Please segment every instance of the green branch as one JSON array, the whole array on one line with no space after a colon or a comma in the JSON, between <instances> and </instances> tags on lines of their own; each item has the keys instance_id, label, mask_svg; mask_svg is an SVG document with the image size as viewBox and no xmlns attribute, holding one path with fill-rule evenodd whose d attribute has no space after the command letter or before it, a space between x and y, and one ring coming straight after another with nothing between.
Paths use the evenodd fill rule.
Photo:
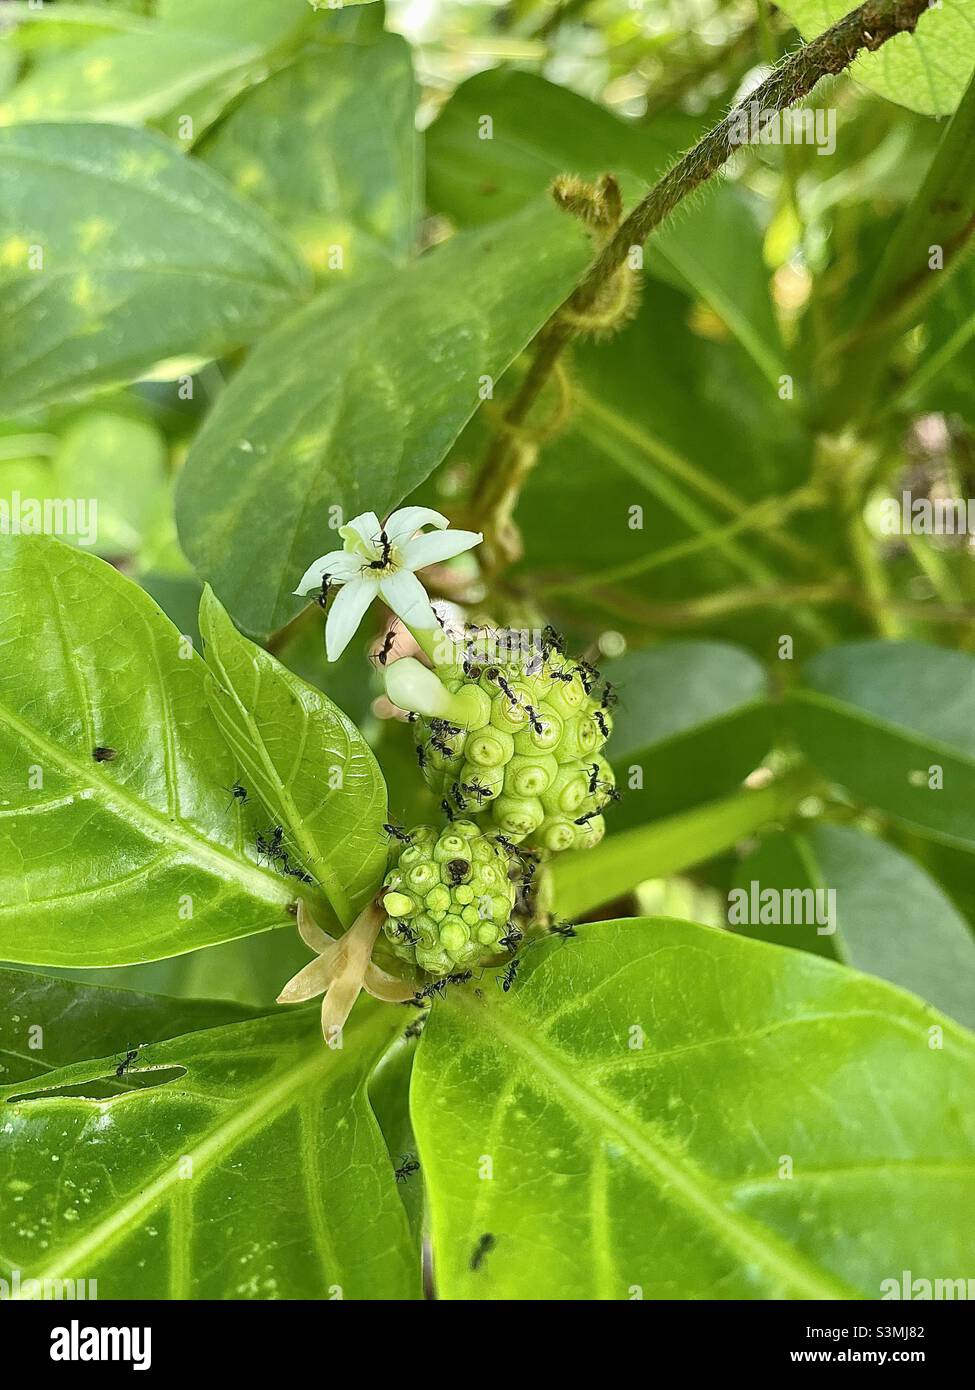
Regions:
<instances>
[{"instance_id":1,"label":"green branch","mask_svg":"<svg viewBox=\"0 0 975 1390\"><path fill-rule=\"evenodd\" d=\"M736 149L740 110L735 107L659 180L610 237L575 290L536 337L533 359L489 446L474 490L472 503L485 534L485 557L489 571L496 572L512 557L510 513L525 466L525 433L529 415L557 369L564 349L576 337L613 280L625 266L632 246L641 246L689 195L704 184L724 165ZM756 104L761 117L785 110L804 98L824 78L845 70L862 50L875 51L898 33L912 32L928 5L928 0L869 0L782 61L747 99Z\"/></svg>"}]
</instances>

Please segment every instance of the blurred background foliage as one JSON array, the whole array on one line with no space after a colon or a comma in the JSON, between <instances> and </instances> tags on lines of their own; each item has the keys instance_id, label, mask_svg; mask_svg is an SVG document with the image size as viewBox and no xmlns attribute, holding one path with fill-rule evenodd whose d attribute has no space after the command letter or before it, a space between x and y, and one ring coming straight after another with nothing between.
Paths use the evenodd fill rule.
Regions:
<instances>
[{"instance_id":1,"label":"blurred background foliage","mask_svg":"<svg viewBox=\"0 0 975 1390\"><path fill-rule=\"evenodd\" d=\"M505 621L554 621L620 685L613 755L621 787L639 765L644 778L615 812L610 835L634 835L624 906L717 921L728 887L747 880L852 884L838 937L793 942L898 980L958 1014L974 969L975 585L972 535L886 537L878 524L883 498L970 497L975 491L975 263L963 253L973 212L972 5L945 4L944 37L893 43L809 99L837 110L837 149L825 158L811 145L747 147L649 243L641 303L621 333L572 350L568 424L543 447L516 507L525 555L486 593L453 571L437 577L441 593ZM304 567L283 546L289 496L328 550L327 496L386 512L407 493L460 519L502 402L525 367L519 351L580 270L577 227L542 203L555 175L616 173L631 201L786 52L848 7L795 0L782 9L752 0L527 0L509 5L412 0L313 9L305 0L60 0L40 6L6 2L0 14L0 185L33 196L40 239L63 230L82 270L97 255L99 190L86 211L59 174L34 187L23 155L33 122L77 123L82 161L93 122L155 130L207 183L190 185L175 165L172 197L188 209L220 206L227 242L205 231L189 279L159 288L160 337L67 375L57 354L89 350L77 325L39 352L23 348L71 306L25 295L12 214L0 211L0 345L0 496L99 498L98 552L146 588L182 631L195 635L201 574L284 663L329 694L368 734L388 779L392 814L408 823L431 812L405 729L384 700L372 652L386 632L382 616L336 667L325 666L319 611L295 605L262 632L248 600L262 589L261 546L276 547L295 580ZM539 294L519 341L484 328L508 372L493 401L460 403L450 437L430 425L399 474L380 461L435 397L429 372L460 393L450 355L426 364L414 341L416 266L466 232L490 250L497 233L498 315ZM304 955L282 932L123 972L126 985L265 1003ZM758 788L803 759L811 771L804 796L766 828L710 843L706 833L661 868L641 830ZM964 156L939 173L948 266L907 287L889 251L913 216L958 103ZM145 227L136 275L150 277L180 253L146 201L121 225L89 313L118 350L116 273ZM278 455L252 475L228 442L239 400L251 397L260 377L287 388ZM456 294L423 307L459 341L468 313L460 269ZM261 479L246 508L222 504L224 477ZM322 416L359 390L364 409L316 437ZM917 779L935 762L951 769L945 791L926 790ZM235 280L260 278L260 292L228 311ZM183 515L173 498L192 449ZM323 490L293 482L306 463ZM493 118L493 139L477 139L482 114ZM218 412L237 381L228 426Z\"/></svg>"}]
</instances>

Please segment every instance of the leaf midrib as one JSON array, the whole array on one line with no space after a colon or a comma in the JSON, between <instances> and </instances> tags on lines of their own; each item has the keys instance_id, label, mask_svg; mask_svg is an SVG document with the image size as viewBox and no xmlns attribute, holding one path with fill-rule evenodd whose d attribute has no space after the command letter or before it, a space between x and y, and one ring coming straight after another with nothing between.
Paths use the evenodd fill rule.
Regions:
<instances>
[{"instance_id":1,"label":"leaf midrib","mask_svg":"<svg viewBox=\"0 0 975 1390\"><path fill-rule=\"evenodd\" d=\"M728 1209L712 1180L688 1163L681 1163L681 1155L643 1132L639 1126L608 1103L596 1089L581 1082L572 1073L569 1060L557 1050L507 1025L497 1009L483 1008L457 990L447 998L448 1006L462 1010L492 1031L527 1062L527 1084L537 1084L537 1079L545 1076L595 1129L612 1131L636 1160L657 1180L659 1191L672 1203L679 1203L745 1264L758 1262L774 1278L808 1299L847 1300L856 1293L848 1285L830 1275L826 1275L747 1218Z\"/></svg>"},{"instance_id":2,"label":"leaf midrib","mask_svg":"<svg viewBox=\"0 0 975 1390\"><path fill-rule=\"evenodd\" d=\"M202 867L209 866L216 877L236 883L260 900L284 908L293 898L292 890L275 877L219 848L200 834L181 829L154 809L130 794L119 784L91 777L90 771L35 727L21 720L6 706L0 703L0 722L41 752L68 778L93 790L94 796L116 817L129 820L150 842L170 843L189 855L191 861Z\"/></svg>"}]
</instances>

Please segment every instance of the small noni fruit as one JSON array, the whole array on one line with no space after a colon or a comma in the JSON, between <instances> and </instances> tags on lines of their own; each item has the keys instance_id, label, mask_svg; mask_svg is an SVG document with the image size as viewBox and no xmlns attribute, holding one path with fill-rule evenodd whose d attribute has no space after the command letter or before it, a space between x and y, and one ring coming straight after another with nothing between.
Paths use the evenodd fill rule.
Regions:
<instances>
[{"instance_id":1,"label":"small noni fruit","mask_svg":"<svg viewBox=\"0 0 975 1390\"><path fill-rule=\"evenodd\" d=\"M512 841L552 852L595 846L606 830L601 811L616 796L614 774L600 751L612 731L611 687L599 685L598 674L588 663L570 661L555 647L536 648L533 655L505 661L478 657L476 640L457 664L439 666L436 675L450 697L463 701L464 718L418 716L413 723L420 764L427 782L446 805L445 811L468 816Z\"/></svg>"},{"instance_id":2,"label":"small noni fruit","mask_svg":"<svg viewBox=\"0 0 975 1390\"><path fill-rule=\"evenodd\" d=\"M395 955L435 976L449 975L490 961L502 953L516 894L510 855L494 836L485 835L471 820L457 820L440 829L423 824L394 845L381 900L387 916L383 929Z\"/></svg>"}]
</instances>

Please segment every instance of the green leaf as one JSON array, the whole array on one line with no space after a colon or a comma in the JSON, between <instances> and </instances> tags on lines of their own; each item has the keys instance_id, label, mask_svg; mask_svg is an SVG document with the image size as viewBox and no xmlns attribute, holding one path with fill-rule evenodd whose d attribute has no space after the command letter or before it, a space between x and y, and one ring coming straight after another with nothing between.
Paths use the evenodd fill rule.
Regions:
<instances>
[{"instance_id":1,"label":"green leaf","mask_svg":"<svg viewBox=\"0 0 975 1390\"><path fill-rule=\"evenodd\" d=\"M768 824L789 816L810 788L808 776L802 770L755 790L742 790L722 800L610 835L593 849L559 855L550 866L558 912L573 919L632 890L647 880L666 877L719 855Z\"/></svg>"},{"instance_id":2,"label":"green leaf","mask_svg":"<svg viewBox=\"0 0 975 1390\"><path fill-rule=\"evenodd\" d=\"M243 205L216 174L181 156L169 142L148 132L101 125L35 125L0 129L0 356L4 362L0 409L17 410L88 393L100 386L132 379L172 356L214 357L256 336L302 298L306 276L290 247L259 210Z\"/></svg>"},{"instance_id":3,"label":"green leaf","mask_svg":"<svg viewBox=\"0 0 975 1390\"><path fill-rule=\"evenodd\" d=\"M860 55L849 70L852 76L887 99L928 115L945 115L954 110L971 77L975 60L975 3L971 0L949 0L922 13L915 34L897 34L876 52ZM848 0L786 0L781 9L796 24L804 39L811 39L849 13L852 7Z\"/></svg>"},{"instance_id":4,"label":"green leaf","mask_svg":"<svg viewBox=\"0 0 975 1390\"><path fill-rule=\"evenodd\" d=\"M487 231L457 236L414 264L341 290L329 291L276 329L256 350L222 395L190 451L177 494L177 515L183 549L242 628L263 637L287 622L303 605L291 595L306 567L330 547L329 508L340 507L348 519L366 508L385 515L438 465L479 403L485 375L495 381L564 298L591 257L590 243L575 223L548 200Z\"/></svg>"},{"instance_id":5,"label":"green leaf","mask_svg":"<svg viewBox=\"0 0 975 1390\"><path fill-rule=\"evenodd\" d=\"M496 69L475 76L459 87L428 134L429 197L432 205L464 225L479 225L510 213L541 192L558 174L568 172L590 179L606 171L622 177L625 194L635 202L698 131L698 121L669 122L640 124L623 122L596 104L527 72ZM750 201L739 187L726 183L711 187L694 207L684 210L678 223L657 230L649 244L646 262L651 274L692 290L720 316L773 384L782 370L782 349L769 292L761 235ZM482 113L490 113L493 124L491 140L482 138Z\"/></svg>"},{"instance_id":6,"label":"green leaf","mask_svg":"<svg viewBox=\"0 0 975 1390\"><path fill-rule=\"evenodd\" d=\"M313 22L302 0L252 0L218 18L210 3L163 7L158 20L126 15L123 31L95 36L94 40L47 60L27 75L0 106L0 126L29 121L100 121L135 125L183 108L203 89L219 84L224 102L250 80L258 80L274 50L290 44Z\"/></svg>"},{"instance_id":7,"label":"green leaf","mask_svg":"<svg viewBox=\"0 0 975 1390\"><path fill-rule=\"evenodd\" d=\"M723 795L739 785L759 765L771 746L772 734L767 675L761 664L744 649L720 642L688 641L666 644L649 651L636 651L602 665L603 673L616 687L620 702L615 706L613 736L609 751L623 800L612 808L610 823L613 832ZM639 770L642 786L634 787L634 768Z\"/></svg>"},{"instance_id":8,"label":"green leaf","mask_svg":"<svg viewBox=\"0 0 975 1390\"><path fill-rule=\"evenodd\" d=\"M882 1281L908 1268L919 1277L966 1277L975 1225L969 1097L975 1080L975 1043L970 1035L897 989L812 956L745 941L715 929L658 919L591 924L575 940L547 943L529 954L511 994L482 999L457 988L435 1006L415 1063L411 1107L431 1199L432 1234L439 1295L449 1299L813 1299L880 1298ZM471 1270L471 1254L485 1232L496 1239L479 1268Z\"/></svg>"},{"instance_id":9,"label":"green leaf","mask_svg":"<svg viewBox=\"0 0 975 1390\"><path fill-rule=\"evenodd\" d=\"M28 499L51 508L50 516L57 521L59 537L93 550L96 554L113 558L138 555L151 526L156 512L168 494L166 442L152 423L93 409L79 416L64 432L49 462L32 469L29 481L22 463L0 462L0 494L9 501L19 491L23 505Z\"/></svg>"},{"instance_id":10,"label":"green leaf","mask_svg":"<svg viewBox=\"0 0 975 1390\"><path fill-rule=\"evenodd\" d=\"M810 761L861 801L885 811L902 822L957 843L975 843L975 659L971 655L914 642L863 641L830 649L813 658L803 671L801 687L792 694L791 710L796 736Z\"/></svg>"},{"instance_id":11,"label":"green leaf","mask_svg":"<svg viewBox=\"0 0 975 1390\"><path fill-rule=\"evenodd\" d=\"M200 626L212 679L207 682L207 696L213 716L241 770L248 790L256 794L274 819L286 828L285 842L292 861L320 884L338 920L347 927L378 885L386 868L387 850L382 827L387 815L386 788L377 761L355 725L324 695L288 671L275 658L240 635L208 589L201 603Z\"/></svg>"},{"instance_id":12,"label":"green leaf","mask_svg":"<svg viewBox=\"0 0 975 1390\"><path fill-rule=\"evenodd\" d=\"M33 1078L83 1058L125 1052L135 1047L246 1018L251 1011L235 1004L205 1000L179 1000L78 984L18 970L0 969L0 1081L5 1085Z\"/></svg>"},{"instance_id":13,"label":"green leaf","mask_svg":"<svg viewBox=\"0 0 975 1390\"><path fill-rule=\"evenodd\" d=\"M862 829L821 823L802 833L779 833L768 837L736 870L735 885L751 897L751 884L758 884L756 891L811 890L834 894L835 914L825 910L794 925L763 925L748 911L749 925L734 926L740 935L824 954L914 992L969 1027L975 1024L975 943L963 917L926 871L908 856ZM820 896L817 909L828 908L828 899Z\"/></svg>"},{"instance_id":14,"label":"green leaf","mask_svg":"<svg viewBox=\"0 0 975 1390\"><path fill-rule=\"evenodd\" d=\"M391 259L404 260L413 249L420 198L418 183L421 156L414 121L416 94L408 45L398 35L382 34L377 43L335 45L323 52L308 53L248 92L199 151L204 161L224 175L241 196L257 203L294 237L307 262L327 282L363 273ZM337 247L342 251L342 269L328 264Z\"/></svg>"},{"instance_id":15,"label":"green leaf","mask_svg":"<svg viewBox=\"0 0 975 1390\"><path fill-rule=\"evenodd\" d=\"M410 1299L419 1297L419 1269L383 1139L366 1097L367 1077L402 1025L401 1011L359 1005L346 1029L343 1049L332 1051L322 1045L317 1009L301 1010L189 1034L142 1048L126 1075L154 1078L157 1084L108 1099L85 1097L92 1083L114 1078L115 1056L51 1072L25 1090L24 1084L0 1088L0 1184L7 1195L0 1218L0 1272L9 1282L13 1268L25 1279L97 1279L98 1297L134 1299ZM47 1094L70 1086L73 1095Z\"/></svg>"},{"instance_id":16,"label":"green leaf","mask_svg":"<svg viewBox=\"0 0 975 1390\"><path fill-rule=\"evenodd\" d=\"M257 863L248 821L229 793L237 768L207 707L204 664L143 591L103 562L45 537L7 538L0 550L0 642L6 654L0 671L0 754L5 770L0 823L0 959L38 964L99 966L149 960L286 924L296 885ZM111 748L116 758L97 762L95 748Z\"/></svg>"}]
</instances>

